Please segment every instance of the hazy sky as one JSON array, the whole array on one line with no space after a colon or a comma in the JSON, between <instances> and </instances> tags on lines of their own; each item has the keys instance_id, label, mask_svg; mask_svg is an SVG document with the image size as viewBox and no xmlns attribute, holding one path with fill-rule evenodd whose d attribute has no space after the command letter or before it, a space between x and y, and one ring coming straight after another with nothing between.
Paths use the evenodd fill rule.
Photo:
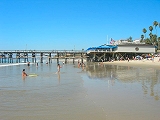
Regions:
<instances>
[{"instance_id":1,"label":"hazy sky","mask_svg":"<svg viewBox=\"0 0 160 120\"><path fill-rule=\"evenodd\" d=\"M26 49L31 50L70 50L74 49L77 50L86 49L89 47L95 47L100 45L105 44L110 42L110 38L113 38L114 40L125 39L129 38L130 36L134 39L138 39L143 34L142 29L145 28L148 30L147 34L149 34L148 26L153 25L154 20L160 22L160 0L0 0L0 50L22 50ZM157 27L159 36L160 36L160 28ZM155 33L155 31L152 32Z\"/></svg>"}]
</instances>

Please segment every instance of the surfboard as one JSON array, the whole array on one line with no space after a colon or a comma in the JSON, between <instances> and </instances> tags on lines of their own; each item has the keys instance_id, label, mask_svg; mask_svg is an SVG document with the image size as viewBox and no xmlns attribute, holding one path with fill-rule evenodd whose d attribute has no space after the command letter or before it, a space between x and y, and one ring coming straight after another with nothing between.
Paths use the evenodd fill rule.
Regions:
<instances>
[{"instance_id":1,"label":"surfboard","mask_svg":"<svg viewBox=\"0 0 160 120\"><path fill-rule=\"evenodd\" d=\"M34 77L39 76L36 74L30 74L27 76Z\"/></svg>"}]
</instances>

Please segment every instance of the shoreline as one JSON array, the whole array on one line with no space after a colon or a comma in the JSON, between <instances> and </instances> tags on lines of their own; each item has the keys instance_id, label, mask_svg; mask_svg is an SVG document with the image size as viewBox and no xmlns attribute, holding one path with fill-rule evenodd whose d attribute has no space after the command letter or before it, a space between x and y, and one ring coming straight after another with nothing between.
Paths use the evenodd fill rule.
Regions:
<instances>
[{"instance_id":1,"label":"shoreline","mask_svg":"<svg viewBox=\"0 0 160 120\"><path fill-rule=\"evenodd\" d=\"M159 57L155 57L154 60L155 61L149 60L145 60L147 59L141 60L129 60L129 63L128 60L120 61L107 62L103 62L103 64L113 65L126 66L141 67L145 67L150 68L148 67L154 68L152 67L159 69L160 69L160 66Z\"/></svg>"},{"instance_id":2,"label":"shoreline","mask_svg":"<svg viewBox=\"0 0 160 120\"><path fill-rule=\"evenodd\" d=\"M26 63L0 63L0 67L10 66L21 65L28 64Z\"/></svg>"}]
</instances>

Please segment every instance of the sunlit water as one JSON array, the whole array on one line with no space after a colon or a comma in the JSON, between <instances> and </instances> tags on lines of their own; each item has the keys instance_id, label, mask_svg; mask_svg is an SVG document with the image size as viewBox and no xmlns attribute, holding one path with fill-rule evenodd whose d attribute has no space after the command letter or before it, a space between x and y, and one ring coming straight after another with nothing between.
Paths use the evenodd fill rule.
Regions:
<instances>
[{"instance_id":1,"label":"sunlit water","mask_svg":"<svg viewBox=\"0 0 160 120\"><path fill-rule=\"evenodd\" d=\"M85 68L78 68L77 64L73 65L72 63L66 64L65 65L61 64L62 68L60 74L56 74L57 69L56 62L49 64L39 64L37 68L35 64L31 64L29 68L26 64L17 65L17 64L8 66L3 64L0 65L0 120L152 120L150 119L158 120L160 115L159 116L160 106L160 100L159 96L160 92L160 70L152 68L137 68L124 66L108 65L102 65L87 63ZM27 74L39 74L35 77L30 77L22 78L21 73L25 67Z\"/></svg>"}]
</instances>

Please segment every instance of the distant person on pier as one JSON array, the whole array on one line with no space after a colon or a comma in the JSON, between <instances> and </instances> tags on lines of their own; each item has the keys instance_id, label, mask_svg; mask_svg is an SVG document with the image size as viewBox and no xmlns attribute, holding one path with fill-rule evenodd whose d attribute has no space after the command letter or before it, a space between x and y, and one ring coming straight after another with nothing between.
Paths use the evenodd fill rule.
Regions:
<instances>
[{"instance_id":1,"label":"distant person on pier","mask_svg":"<svg viewBox=\"0 0 160 120\"><path fill-rule=\"evenodd\" d=\"M25 69L23 69L22 73L22 77L28 76L25 71Z\"/></svg>"}]
</instances>

